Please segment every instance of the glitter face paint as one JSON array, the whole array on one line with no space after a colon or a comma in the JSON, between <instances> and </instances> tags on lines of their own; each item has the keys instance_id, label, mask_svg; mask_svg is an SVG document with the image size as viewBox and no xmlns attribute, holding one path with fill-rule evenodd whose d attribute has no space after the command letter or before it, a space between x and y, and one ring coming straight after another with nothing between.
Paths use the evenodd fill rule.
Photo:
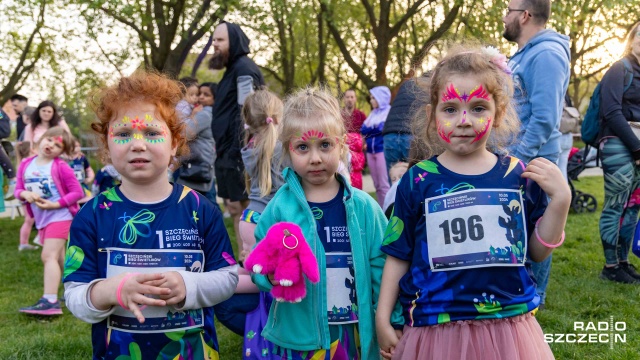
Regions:
<instances>
[{"instance_id":1,"label":"glitter face paint","mask_svg":"<svg viewBox=\"0 0 640 360\"><path fill-rule=\"evenodd\" d=\"M109 137L117 144L121 145L129 143L132 139L143 140L150 144L162 143L166 141L167 133L163 125L153 124L153 117L146 113L143 120L136 116L136 117L132 119L125 115L122 120L111 125L109 132ZM116 129L130 125L134 132L130 136L116 139L116 136L124 135ZM154 132L162 135L160 136L154 134Z\"/></svg>"},{"instance_id":2,"label":"glitter face paint","mask_svg":"<svg viewBox=\"0 0 640 360\"><path fill-rule=\"evenodd\" d=\"M444 121L436 120L437 126L437 132L438 134L445 142L450 143L451 141L450 139L453 132L453 129L449 129L453 126L452 125L450 121Z\"/></svg>"},{"instance_id":3,"label":"glitter face paint","mask_svg":"<svg viewBox=\"0 0 640 360\"><path fill-rule=\"evenodd\" d=\"M483 85L479 85L472 90L469 94L465 93L461 94L454 86L455 85L451 84L446 88L446 91L442 93L441 102L445 102L453 100L458 100L461 102L467 103L475 98L483 99L489 101L489 93L484 89Z\"/></svg>"},{"instance_id":4,"label":"glitter face paint","mask_svg":"<svg viewBox=\"0 0 640 360\"><path fill-rule=\"evenodd\" d=\"M319 147L320 146L324 151L333 149L336 145L340 143L339 138L332 139L321 131L315 130L309 130L304 133L300 134L301 133L295 134L289 144L289 148L290 152L294 152L297 154L301 155L308 152L309 148L316 146L316 143L320 143Z\"/></svg>"},{"instance_id":5,"label":"glitter face paint","mask_svg":"<svg viewBox=\"0 0 640 360\"><path fill-rule=\"evenodd\" d=\"M476 136L474 139L471 143L478 141L485 136L487 132L491 126L492 119L491 118L487 118L485 124L485 118L479 118L478 123L482 125L482 127L479 132L474 130L475 134L476 132Z\"/></svg>"}]
</instances>

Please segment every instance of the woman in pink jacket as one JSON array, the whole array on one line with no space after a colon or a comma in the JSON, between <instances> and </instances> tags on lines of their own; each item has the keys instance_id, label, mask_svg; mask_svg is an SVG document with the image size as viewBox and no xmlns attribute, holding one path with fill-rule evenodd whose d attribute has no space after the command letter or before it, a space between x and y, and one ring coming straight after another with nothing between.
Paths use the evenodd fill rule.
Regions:
<instances>
[{"instance_id":1,"label":"woman in pink jacket","mask_svg":"<svg viewBox=\"0 0 640 360\"><path fill-rule=\"evenodd\" d=\"M82 188L68 164L59 157L63 152L69 154L73 151L74 146L70 134L61 127L57 126L49 129L42 135L37 144L37 155L23 160L18 169L16 189L14 194L16 198L27 202L27 212L34 218L43 246L41 257L44 267L44 296L34 305L19 309L23 313L48 316L63 314L57 296L61 280L65 247L72 219L79 209L77 203L84 195Z\"/></svg>"}]
</instances>

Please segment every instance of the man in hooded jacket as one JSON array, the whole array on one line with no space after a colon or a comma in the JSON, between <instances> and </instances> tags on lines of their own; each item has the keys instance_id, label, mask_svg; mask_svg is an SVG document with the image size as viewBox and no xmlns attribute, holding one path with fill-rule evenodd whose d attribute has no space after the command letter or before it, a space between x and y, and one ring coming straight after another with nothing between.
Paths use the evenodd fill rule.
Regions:
<instances>
[{"instance_id":1,"label":"man in hooded jacket","mask_svg":"<svg viewBox=\"0 0 640 360\"><path fill-rule=\"evenodd\" d=\"M543 157L557 164L561 150L559 126L564 102L564 96L568 88L570 73L569 69L570 61L569 38L550 29L546 29L546 24L549 19L551 9L550 0L511 0L503 18L505 28L503 34L504 39L518 44L518 50L510 59L509 66L512 71L515 89L513 102L521 122L521 131L516 143L510 150L510 154L527 163L538 157ZM540 309L545 308L546 290L551 268L552 255L540 263L532 262L532 271L537 287L536 291L540 298Z\"/></svg>"},{"instance_id":2,"label":"man in hooded jacket","mask_svg":"<svg viewBox=\"0 0 640 360\"><path fill-rule=\"evenodd\" d=\"M234 221L234 228L239 244L241 244L238 234L238 225L242 212L248 204L248 198L245 189L244 168L241 155L241 144L242 130L241 109L246 97L259 87L264 86L264 79L257 65L248 57L250 40L238 25L228 22L222 22L216 27L213 37L214 53L209 63L210 68L216 70L226 69L217 89L215 96L216 100L212 109L213 120L211 127L216 146L217 157L215 163L215 173L219 196L226 200L226 207Z\"/></svg>"}]
</instances>

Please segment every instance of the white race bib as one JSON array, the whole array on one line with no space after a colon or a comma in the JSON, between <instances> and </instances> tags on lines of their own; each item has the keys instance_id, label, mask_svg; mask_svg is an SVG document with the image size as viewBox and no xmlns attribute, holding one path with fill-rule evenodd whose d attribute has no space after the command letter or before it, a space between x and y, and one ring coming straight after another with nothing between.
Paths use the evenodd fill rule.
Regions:
<instances>
[{"instance_id":1,"label":"white race bib","mask_svg":"<svg viewBox=\"0 0 640 360\"><path fill-rule=\"evenodd\" d=\"M74 174L77 180L82 183L84 181L85 177L85 171L81 169L82 170L74 170Z\"/></svg>"},{"instance_id":2,"label":"white race bib","mask_svg":"<svg viewBox=\"0 0 640 360\"><path fill-rule=\"evenodd\" d=\"M150 249L142 250L134 249L108 248L107 278L128 272L147 273L158 273L172 271L179 271L202 272L204 267L204 253L200 250L180 250ZM141 311L145 318L145 323L140 323L131 312L117 305L115 311L108 317L107 327L121 331L139 333L152 333L176 331L204 326L204 318L202 309L177 311L167 306L162 307L148 306Z\"/></svg>"},{"instance_id":3,"label":"white race bib","mask_svg":"<svg viewBox=\"0 0 640 360\"><path fill-rule=\"evenodd\" d=\"M26 178L24 181L25 189L36 194L41 198L46 199L51 198L52 196L50 185L52 182L50 178Z\"/></svg>"},{"instance_id":4,"label":"white race bib","mask_svg":"<svg viewBox=\"0 0 640 360\"><path fill-rule=\"evenodd\" d=\"M354 303L355 299L355 280L351 271L353 271L353 259L351 253L342 252L338 253L326 253L326 273L327 295L327 304L328 320L331 325L354 323L358 322L357 313L357 304Z\"/></svg>"},{"instance_id":5,"label":"white race bib","mask_svg":"<svg viewBox=\"0 0 640 360\"><path fill-rule=\"evenodd\" d=\"M527 248L527 235L523 201L520 191L499 189L478 189L458 192L426 199L425 204L426 227L429 258L432 271L443 271L492 266L524 266Z\"/></svg>"}]
</instances>

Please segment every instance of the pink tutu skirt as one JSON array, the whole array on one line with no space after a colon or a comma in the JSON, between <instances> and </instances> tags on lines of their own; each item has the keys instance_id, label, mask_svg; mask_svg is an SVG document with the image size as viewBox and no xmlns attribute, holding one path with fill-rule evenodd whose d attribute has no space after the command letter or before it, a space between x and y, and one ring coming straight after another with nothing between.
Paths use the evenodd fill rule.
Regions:
<instances>
[{"instance_id":1,"label":"pink tutu skirt","mask_svg":"<svg viewBox=\"0 0 640 360\"><path fill-rule=\"evenodd\" d=\"M540 360L555 359L548 344L544 342L544 335L541 328L531 312L520 316L498 319L459 321L431 326L421 327L404 326L403 334L395 350L393 360L471 360L480 359L503 360Z\"/></svg>"}]
</instances>

